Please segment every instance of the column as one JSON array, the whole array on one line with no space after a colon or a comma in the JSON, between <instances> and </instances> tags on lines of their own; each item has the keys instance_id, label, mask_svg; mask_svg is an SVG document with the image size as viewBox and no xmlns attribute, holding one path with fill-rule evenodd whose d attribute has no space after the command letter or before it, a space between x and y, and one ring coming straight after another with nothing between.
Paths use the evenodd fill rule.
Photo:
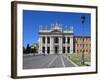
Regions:
<instances>
[{"instance_id":1,"label":"column","mask_svg":"<svg viewBox=\"0 0 100 80\"><path fill-rule=\"evenodd\" d=\"M47 36L45 36L45 54L47 54Z\"/></svg>"},{"instance_id":2,"label":"column","mask_svg":"<svg viewBox=\"0 0 100 80\"><path fill-rule=\"evenodd\" d=\"M59 37L59 54L62 54L62 37Z\"/></svg>"},{"instance_id":3,"label":"column","mask_svg":"<svg viewBox=\"0 0 100 80\"><path fill-rule=\"evenodd\" d=\"M42 54L42 36L40 36L39 39L39 49L38 53L41 54Z\"/></svg>"},{"instance_id":4,"label":"column","mask_svg":"<svg viewBox=\"0 0 100 80\"><path fill-rule=\"evenodd\" d=\"M52 51L54 51L53 44L53 37L51 35L50 40L50 54L51 54L55 53Z\"/></svg>"},{"instance_id":5,"label":"column","mask_svg":"<svg viewBox=\"0 0 100 80\"><path fill-rule=\"evenodd\" d=\"M70 39L70 53L73 53L73 36L71 36Z\"/></svg>"}]
</instances>

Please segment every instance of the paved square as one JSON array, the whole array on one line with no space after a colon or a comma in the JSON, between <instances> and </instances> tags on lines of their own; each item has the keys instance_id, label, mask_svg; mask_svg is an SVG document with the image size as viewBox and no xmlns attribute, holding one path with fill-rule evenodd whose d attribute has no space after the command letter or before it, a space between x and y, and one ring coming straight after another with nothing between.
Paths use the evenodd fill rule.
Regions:
<instances>
[{"instance_id":1,"label":"paved square","mask_svg":"<svg viewBox=\"0 0 100 80\"><path fill-rule=\"evenodd\" d=\"M53 68L66 67L75 67L75 65L63 54L51 54L49 55L44 55L46 56L42 55L38 55L34 56L35 55L29 55L23 56L23 69L34 69L38 68L36 69L43 68Z\"/></svg>"}]
</instances>

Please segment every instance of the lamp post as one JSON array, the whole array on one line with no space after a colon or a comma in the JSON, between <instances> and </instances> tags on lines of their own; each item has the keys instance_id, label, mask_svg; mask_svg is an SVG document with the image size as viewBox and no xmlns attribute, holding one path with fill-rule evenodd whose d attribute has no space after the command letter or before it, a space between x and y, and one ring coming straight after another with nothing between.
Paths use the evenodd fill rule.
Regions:
<instances>
[{"instance_id":1,"label":"lamp post","mask_svg":"<svg viewBox=\"0 0 100 80\"><path fill-rule=\"evenodd\" d=\"M82 39L82 53L81 60L81 64L84 65L84 28L85 16L81 16L82 24L82 34L83 32Z\"/></svg>"}]
</instances>

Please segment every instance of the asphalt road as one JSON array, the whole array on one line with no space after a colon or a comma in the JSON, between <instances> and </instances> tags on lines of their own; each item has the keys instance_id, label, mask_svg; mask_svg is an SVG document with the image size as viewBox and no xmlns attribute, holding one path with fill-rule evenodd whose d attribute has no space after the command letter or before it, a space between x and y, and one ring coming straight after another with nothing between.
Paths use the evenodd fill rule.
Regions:
<instances>
[{"instance_id":1,"label":"asphalt road","mask_svg":"<svg viewBox=\"0 0 100 80\"><path fill-rule=\"evenodd\" d=\"M63 54L58 54L60 55L54 54L50 55L44 55L46 56L42 55L35 55L37 56L29 55L23 56L23 69L35 69L38 68L36 69L43 68L53 68L66 67L75 67L75 65Z\"/></svg>"}]
</instances>

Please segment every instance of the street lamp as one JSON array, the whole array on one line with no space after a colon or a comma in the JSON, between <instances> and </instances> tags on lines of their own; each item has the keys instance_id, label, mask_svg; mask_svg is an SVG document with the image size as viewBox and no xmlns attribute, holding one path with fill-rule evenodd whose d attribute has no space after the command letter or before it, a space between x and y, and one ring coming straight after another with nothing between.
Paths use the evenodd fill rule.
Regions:
<instances>
[{"instance_id":1,"label":"street lamp","mask_svg":"<svg viewBox=\"0 0 100 80\"><path fill-rule=\"evenodd\" d=\"M84 65L84 28L85 16L81 16L82 24L82 33L83 31L82 40L82 45L83 43L82 48L82 53L81 60L81 64Z\"/></svg>"}]
</instances>

